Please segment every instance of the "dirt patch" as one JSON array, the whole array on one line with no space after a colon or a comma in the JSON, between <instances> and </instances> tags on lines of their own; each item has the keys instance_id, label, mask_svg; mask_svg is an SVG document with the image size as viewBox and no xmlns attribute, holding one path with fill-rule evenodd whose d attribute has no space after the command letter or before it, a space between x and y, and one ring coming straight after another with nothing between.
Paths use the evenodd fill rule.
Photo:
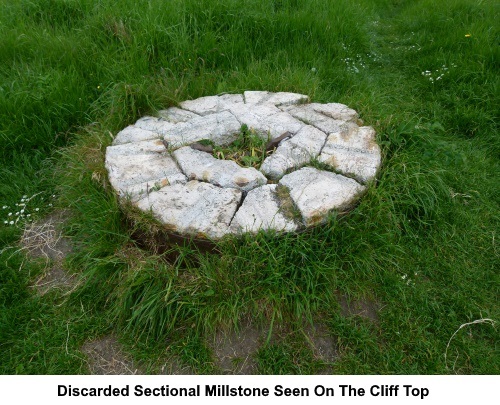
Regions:
<instances>
[{"instance_id":1,"label":"dirt patch","mask_svg":"<svg viewBox=\"0 0 500 405\"><path fill-rule=\"evenodd\" d=\"M175 357L171 357L166 363L161 366L160 374L165 375L195 375L197 374L191 367L183 365L179 359Z\"/></svg>"},{"instance_id":2,"label":"dirt patch","mask_svg":"<svg viewBox=\"0 0 500 405\"><path fill-rule=\"evenodd\" d=\"M30 256L34 258L44 258L48 261L51 260L63 260L68 254L72 252L72 247L70 241L66 238L62 236L61 228L68 214L64 211L58 211L38 221L28 224L25 228L21 240L22 249Z\"/></svg>"},{"instance_id":3,"label":"dirt patch","mask_svg":"<svg viewBox=\"0 0 500 405\"><path fill-rule=\"evenodd\" d=\"M215 358L215 364L222 374L248 375L256 373L256 363L253 357L261 345L266 335L265 331L262 329L250 324L245 324L237 331L232 331L228 333L224 331L219 331L215 334L212 348Z\"/></svg>"},{"instance_id":4,"label":"dirt patch","mask_svg":"<svg viewBox=\"0 0 500 405\"><path fill-rule=\"evenodd\" d=\"M68 215L67 211L58 211L38 221L29 224L25 227L21 240L21 249L26 252L28 256L34 259L45 259L46 267L41 277L35 282L33 286L41 296L42 295L54 289L70 290L75 287L77 281L75 275L70 275L63 269L63 261L72 251L72 245L69 240L62 235L61 230L63 224Z\"/></svg>"},{"instance_id":5,"label":"dirt patch","mask_svg":"<svg viewBox=\"0 0 500 405\"><path fill-rule=\"evenodd\" d=\"M369 320L374 323L378 323L379 319L378 314L381 309L381 305L373 300L365 298L357 299L351 299L347 296L338 292L337 296L341 309L341 313L344 317L357 316L363 317Z\"/></svg>"},{"instance_id":6,"label":"dirt patch","mask_svg":"<svg viewBox=\"0 0 500 405\"><path fill-rule=\"evenodd\" d=\"M115 336L109 335L87 342L83 345L81 350L87 357L90 374L95 375L130 375L141 374L133 361L124 354L121 346Z\"/></svg>"},{"instance_id":7,"label":"dirt patch","mask_svg":"<svg viewBox=\"0 0 500 405\"><path fill-rule=\"evenodd\" d=\"M319 323L314 323L313 325L309 324L304 328L306 336L313 350L315 357L326 363L332 363L338 359L338 351L334 340L325 326Z\"/></svg>"}]
</instances>

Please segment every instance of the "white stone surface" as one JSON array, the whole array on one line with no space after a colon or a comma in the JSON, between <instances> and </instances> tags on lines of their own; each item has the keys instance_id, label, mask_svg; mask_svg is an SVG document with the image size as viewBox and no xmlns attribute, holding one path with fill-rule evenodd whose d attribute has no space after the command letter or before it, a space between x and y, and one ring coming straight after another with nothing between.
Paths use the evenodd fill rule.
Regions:
<instances>
[{"instance_id":1,"label":"white stone surface","mask_svg":"<svg viewBox=\"0 0 500 405\"><path fill-rule=\"evenodd\" d=\"M176 126L174 124L160 117L151 117L147 116L140 119L134 124L137 127L146 130L155 132L161 135L163 135Z\"/></svg>"},{"instance_id":2,"label":"white stone surface","mask_svg":"<svg viewBox=\"0 0 500 405\"><path fill-rule=\"evenodd\" d=\"M337 103L329 103L325 104L315 103L310 103L309 107L313 109L313 110L336 120L342 120L347 121L356 122L358 118L358 113L354 110L350 108L343 104Z\"/></svg>"},{"instance_id":3,"label":"white stone surface","mask_svg":"<svg viewBox=\"0 0 500 405\"><path fill-rule=\"evenodd\" d=\"M201 151L195 150L188 146L177 149L172 153L179 166L188 178L208 182L221 187L239 189L244 191L248 191L267 183L266 177L256 169L252 168L243 168L233 161L214 158L211 154Z\"/></svg>"},{"instance_id":4,"label":"white stone surface","mask_svg":"<svg viewBox=\"0 0 500 405\"><path fill-rule=\"evenodd\" d=\"M260 230L273 230L281 232L292 232L297 230L298 226L295 222L287 218L282 212L276 192L277 184L268 184L250 191L245 198L243 203L236 213L231 223L231 231L238 234L246 232L256 233Z\"/></svg>"},{"instance_id":5,"label":"white stone surface","mask_svg":"<svg viewBox=\"0 0 500 405\"><path fill-rule=\"evenodd\" d=\"M318 160L323 163L327 164L336 170L363 183L367 183L374 178L381 164L381 153L380 148L375 141L375 131L370 127L361 127L355 131L348 131L330 134Z\"/></svg>"},{"instance_id":6,"label":"white stone surface","mask_svg":"<svg viewBox=\"0 0 500 405\"><path fill-rule=\"evenodd\" d=\"M335 132L340 132L355 124L347 122L341 119L335 119L322 113L318 112L309 104L302 105L292 106L286 107L282 107L282 110L288 113L295 118L300 120L305 123L311 125L328 134Z\"/></svg>"},{"instance_id":7,"label":"white stone surface","mask_svg":"<svg viewBox=\"0 0 500 405\"><path fill-rule=\"evenodd\" d=\"M158 111L158 115L168 121L175 124L181 122L186 122L194 118L199 116L199 115L189 111L176 107L170 107L169 109L163 110Z\"/></svg>"},{"instance_id":8,"label":"white stone surface","mask_svg":"<svg viewBox=\"0 0 500 405\"><path fill-rule=\"evenodd\" d=\"M241 128L240 122L229 111L224 111L219 113L215 113L207 116L202 116L194 118L190 121L177 124L172 130L165 134L164 138L172 147L177 147L189 144L204 139L212 140L217 145L227 145L234 141L239 133Z\"/></svg>"},{"instance_id":9,"label":"white stone surface","mask_svg":"<svg viewBox=\"0 0 500 405\"><path fill-rule=\"evenodd\" d=\"M193 180L184 185L180 184L166 187L154 192L137 202L137 206L144 211L151 211L158 219L166 225L169 230L182 234L219 239L229 232L229 225L240 202L242 195L241 191L231 188L224 189L210 184Z\"/></svg>"},{"instance_id":10,"label":"white stone surface","mask_svg":"<svg viewBox=\"0 0 500 405\"><path fill-rule=\"evenodd\" d=\"M106 152L106 157L113 156L121 155L125 156L136 155L157 155L166 152L166 148L161 140L155 139L157 140L151 140L120 144L107 147Z\"/></svg>"},{"instance_id":11,"label":"white stone surface","mask_svg":"<svg viewBox=\"0 0 500 405\"><path fill-rule=\"evenodd\" d=\"M111 184L120 195L126 195L127 193L134 197L141 193L141 187L145 188L146 184L152 185L157 183L164 184L186 183L187 177L181 172L172 157L165 153L156 155L143 154L127 155L106 155L105 166L109 174L109 180ZM136 185L139 187L131 187Z\"/></svg>"},{"instance_id":12,"label":"white stone surface","mask_svg":"<svg viewBox=\"0 0 500 405\"><path fill-rule=\"evenodd\" d=\"M260 169L268 178L275 180L280 179L286 172L303 166L318 156L326 141L327 135L323 132L310 125L306 125L294 136L288 140L282 141L274 153L265 159Z\"/></svg>"},{"instance_id":13,"label":"white stone surface","mask_svg":"<svg viewBox=\"0 0 500 405\"><path fill-rule=\"evenodd\" d=\"M308 167L306 167L284 176L278 183L288 188L292 199L299 210L306 226L310 226L324 221L327 214L332 210L343 211L349 209L364 190L366 188L354 180L337 174Z\"/></svg>"},{"instance_id":14,"label":"white stone surface","mask_svg":"<svg viewBox=\"0 0 500 405\"><path fill-rule=\"evenodd\" d=\"M118 145L127 143L138 142L148 140L160 139L160 135L153 131L146 130L130 125L121 131L117 134L113 141L113 145Z\"/></svg>"},{"instance_id":15,"label":"white stone surface","mask_svg":"<svg viewBox=\"0 0 500 405\"><path fill-rule=\"evenodd\" d=\"M273 93L265 91L244 91L245 104L265 104L279 106L299 104L306 103L309 101L309 97L306 95L298 94L296 93L284 92Z\"/></svg>"},{"instance_id":16,"label":"white stone surface","mask_svg":"<svg viewBox=\"0 0 500 405\"><path fill-rule=\"evenodd\" d=\"M266 140L276 138L287 132L294 134L298 132L304 125L302 122L292 117L289 113L283 112L273 105L256 105L252 106L244 105L233 106L230 111L239 121L241 125L245 124L250 130L254 131L259 135Z\"/></svg>"},{"instance_id":17,"label":"white stone surface","mask_svg":"<svg viewBox=\"0 0 500 405\"><path fill-rule=\"evenodd\" d=\"M336 103L310 103L306 95L285 92L247 91L243 94L225 94L181 102L179 107L172 107L158 112L160 117L143 117L117 134L112 145L107 148L105 163L111 185L122 198L128 198L144 210L151 210L167 229L183 234L217 239L228 233L256 232L261 229L289 232L322 222L331 211L343 211L351 208L366 187L357 182L366 183L373 179L381 165L381 152L375 140L375 131L370 127L361 127L357 112L342 104ZM273 154L265 159L259 170L241 167L235 162L216 159L210 154L185 146L204 139L213 141L217 146L228 146L238 138L243 124L267 141L289 133L290 137L281 141ZM289 189L291 199L302 216L303 224L299 224L281 211L283 206L290 215L290 200L284 203L277 197L277 184L266 184L268 180L279 181L280 185ZM346 176L309 167L311 159L317 159Z\"/></svg>"},{"instance_id":18,"label":"white stone surface","mask_svg":"<svg viewBox=\"0 0 500 405\"><path fill-rule=\"evenodd\" d=\"M230 108L236 104L243 104L243 96L239 94L225 94L227 95L215 96L211 96L203 97L193 100L188 100L180 103L180 107L184 109L195 113L199 115L204 116L224 111Z\"/></svg>"}]
</instances>

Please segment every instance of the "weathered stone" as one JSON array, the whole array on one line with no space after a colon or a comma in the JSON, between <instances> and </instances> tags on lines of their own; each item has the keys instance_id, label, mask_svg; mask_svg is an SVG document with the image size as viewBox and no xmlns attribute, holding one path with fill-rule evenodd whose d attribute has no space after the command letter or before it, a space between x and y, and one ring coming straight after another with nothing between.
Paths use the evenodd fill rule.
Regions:
<instances>
[{"instance_id":1,"label":"weathered stone","mask_svg":"<svg viewBox=\"0 0 500 405\"><path fill-rule=\"evenodd\" d=\"M221 187L232 188L248 191L254 188L267 183L267 180L264 175L254 168L243 168L233 161L216 159L211 154L188 147L182 147L173 152L174 157L184 173L188 178L208 182Z\"/></svg>"},{"instance_id":2,"label":"weathered stone","mask_svg":"<svg viewBox=\"0 0 500 405\"><path fill-rule=\"evenodd\" d=\"M305 103L309 101L309 97L305 95L294 93L284 92L272 93L265 91L244 91L245 104L266 104L278 106L290 105L299 104Z\"/></svg>"},{"instance_id":3,"label":"weathered stone","mask_svg":"<svg viewBox=\"0 0 500 405\"><path fill-rule=\"evenodd\" d=\"M379 146L375 143L375 131L370 127L361 127L356 131L347 131L330 134L318 160L323 163L328 164L336 170L363 183L366 183L374 178L381 164L381 154Z\"/></svg>"},{"instance_id":4,"label":"weathered stone","mask_svg":"<svg viewBox=\"0 0 500 405\"><path fill-rule=\"evenodd\" d=\"M143 117L137 121L134 125L139 128L155 132L161 135L165 134L175 126L175 124L171 123L160 117Z\"/></svg>"},{"instance_id":5,"label":"weathered stone","mask_svg":"<svg viewBox=\"0 0 500 405\"><path fill-rule=\"evenodd\" d=\"M231 108L232 113L239 121L242 125L245 124L250 130L254 131L265 140L277 138L287 131L293 134L297 133L303 126L304 124L287 113L281 111L273 105L239 105Z\"/></svg>"},{"instance_id":6,"label":"weathered stone","mask_svg":"<svg viewBox=\"0 0 500 405\"><path fill-rule=\"evenodd\" d=\"M185 145L205 139L209 139L217 145L227 145L234 141L239 133L241 128L240 122L227 110L222 112L210 115L197 117L187 122L176 124L174 128L166 133L164 138L171 146L176 147Z\"/></svg>"},{"instance_id":7,"label":"weathered stone","mask_svg":"<svg viewBox=\"0 0 500 405\"><path fill-rule=\"evenodd\" d=\"M306 104L304 105L300 105L287 107L283 107L282 110L286 112L295 118L307 124L312 125L327 134L344 131L351 126L356 124L346 122L345 120L338 119L334 119L319 112L312 108L310 104Z\"/></svg>"},{"instance_id":8,"label":"weathered stone","mask_svg":"<svg viewBox=\"0 0 500 405\"><path fill-rule=\"evenodd\" d=\"M142 183L136 184L118 189L120 195L124 196L130 200L131 202L135 202L145 197L151 193L160 189L167 186L174 184L182 184L187 182L187 178L183 176L182 181L178 180L170 183L169 179L164 177L165 178L150 180Z\"/></svg>"},{"instance_id":9,"label":"weathered stone","mask_svg":"<svg viewBox=\"0 0 500 405\"><path fill-rule=\"evenodd\" d=\"M296 135L289 139L282 142L273 154L266 158L261 166L260 170L269 178L276 180L280 178L288 171L292 169L299 168L318 156L326 140L326 134L312 126L308 125L302 128Z\"/></svg>"},{"instance_id":10,"label":"weathered stone","mask_svg":"<svg viewBox=\"0 0 500 405\"><path fill-rule=\"evenodd\" d=\"M160 135L153 131L146 130L130 125L121 131L117 134L113 141L113 145L118 145L127 143L138 142L148 140L160 139Z\"/></svg>"},{"instance_id":11,"label":"weathered stone","mask_svg":"<svg viewBox=\"0 0 500 405\"><path fill-rule=\"evenodd\" d=\"M122 156L139 155L157 155L166 152L166 149L162 141L158 139L154 140L151 140L135 142L121 144L107 147L106 152L106 157L124 155Z\"/></svg>"},{"instance_id":12,"label":"weathered stone","mask_svg":"<svg viewBox=\"0 0 500 405\"><path fill-rule=\"evenodd\" d=\"M319 170L310 167L306 167L284 176L279 182L279 184L288 188L291 198L299 210L307 227L324 221L328 213L333 210L339 211L343 211L351 207L364 189L364 187L352 179L333 173Z\"/></svg>"},{"instance_id":13,"label":"weathered stone","mask_svg":"<svg viewBox=\"0 0 500 405\"><path fill-rule=\"evenodd\" d=\"M184 183L188 180L181 172L172 157L166 154L153 155L147 154L123 155L111 155L107 154L105 165L109 175L109 181L116 191L121 195L131 194L134 197L141 193L141 186L146 192L156 184L169 184ZM139 187L131 187L137 185Z\"/></svg>"},{"instance_id":14,"label":"weathered stone","mask_svg":"<svg viewBox=\"0 0 500 405\"><path fill-rule=\"evenodd\" d=\"M200 237L207 237L217 239L222 237L229 232L229 224L241 200L242 194L239 190L232 188L225 189L206 183L193 180L184 185L178 184L160 189L137 202L137 206L141 209L147 211L151 210L154 215L172 231L184 234Z\"/></svg>"},{"instance_id":15,"label":"weathered stone","mask_svg":"<svg viewBox=\"0 0 500 405\"><path fill-rule=\"evenodd\" d=\"M294 221L286 217L282 212L276 192L276 184L262 186L252 190L248 193L243 203L236 213L231 223L231 231L235 233L251 232L255 233L261 230L270 230L290 232L295 230L299 227Z\"/></svg>"},{"instance_id":16,"label":"weathered stone","mask_svg":"<svg viewBox=\"0 0 500 405\"><path fill-rule=\"evenodd\" d=\"M325 104L315 103L310 103L309 106L311 108L315 111L322 114L334 119L337 120L356 122L358 118L358 113L354 110L350 108L343 104L337 103L329 103Z\"/></svg>"},{"instance_id":17,"label":"weathered stone","mask_svg":"<svg viewBox=\"0 0 500 405\"><path fill-rule=\"evenodd\" d=\"M175 124L181 122L186 122L194 118L200 116L190 111L189 111L176 107L170 107L169 109L163 110L158 111L158 115L168 121Z\"/></svg>"},{"instance_id":18,"label":"weathered stone","mask_svg":"<svg viewBox=\"0 0 500 405\"><path fill-rule=\"evenodd\" d=\"M366 187L357 182L365 183L374 178L381 164L380 148L375 142L375 133L371 127L361 127L357 112L340 103L309 103L308 96L286 92L248 91L243 94L232 94L204 97L183 102L178 106L159 111L160 118L146 116L118 133L111 146L107 148L105 162L111 184L122 198L128 198L144 210L151 210L168 229L184 234L217 239L228 233L256 232L260 229L288 232L323 221L332 210L342 211L351 207ZM243 124L266 141L266 154L273 153L264 160L259 171L253 168L243 168L234 162L216 159L202 140L210 140L217 146L229 145L239 138ZM316 159L344 175L302 166L311 165L311 159ZM265 175L280 184L268 185Z\"/></svg>"},{"instance_id":19,"label":"weathered stone","mask_svg":"<svg viewBox=\"0 0 500 405\"><path fill-rule=\"evenodd\" d=\"M219 96L211 96L203 97L193 100L188 100L179 104L184 109L195 113L202 116L213 114L224 111L230 108L236 104L243 104L243 96L240 94L227 94Z\"/></svg>"}]
</instances>

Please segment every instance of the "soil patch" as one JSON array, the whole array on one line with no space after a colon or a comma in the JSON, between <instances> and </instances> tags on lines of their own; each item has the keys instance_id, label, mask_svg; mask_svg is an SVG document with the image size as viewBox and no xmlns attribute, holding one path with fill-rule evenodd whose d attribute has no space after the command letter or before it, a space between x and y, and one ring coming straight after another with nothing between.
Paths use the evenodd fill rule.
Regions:
<instances>
[{"instance_id":1,"label":"soil patch","mask_svg":"<svg viewBox=\"0 0 500 405\"><path fill-rule=\"evenodd\" d=\"M27 225L24 230L21 239L22 250L26 251L28 256L34 259L45 259L46 266L41 277L35 282L33 286L41 296L42 295L54 289L69 290L76 286L77 281L75 275L70 275L64 270L63 263L64 259L72 252L73 247L69 239L62 236L61 229L63 224L68 215L67 211L58 211L40 220Z\"/></svg>"},{"instance_id":2,"label":"soil patch","mask_svg":"<svg viewBox=\"0 0 500 405\"><path fill-rule=\"evenodd\" d=\"M218 331L214 337L213 350L215 358L215 364L222 374L248 375L256 373L256 363L253 357L261 345L267 333L262 329L250 324L245 324L239 330L230 332Z\"/></svg>"},{"instance_id":3,"label":"soil patch","mask_svg":"<svg viewBox=\"0 0 500 405\"><path fill-rule=\"evenodd\" d=\"M109 335L87 342L83 345L81 350L87 357L90 374L95 375L130 375L141 374L139 370L135 365L133 361L124 354L121 346L115 336Z\"/></svg>"},{"instance_id":4,"label":"soil patch","mask_svg":"<svg viewBox=\"0 0 500 405\"><path fill-rule=\"evenodd\" d=\"M373 300L366 298L356 299L352 299L347 296L340 293L337 293L338 300L341 308L341 313L344 317L357 316L363 317L369 320L374 323L378 323L379 319L378 314L381 309L381 305Z\"/></svg>"}]
</instances>

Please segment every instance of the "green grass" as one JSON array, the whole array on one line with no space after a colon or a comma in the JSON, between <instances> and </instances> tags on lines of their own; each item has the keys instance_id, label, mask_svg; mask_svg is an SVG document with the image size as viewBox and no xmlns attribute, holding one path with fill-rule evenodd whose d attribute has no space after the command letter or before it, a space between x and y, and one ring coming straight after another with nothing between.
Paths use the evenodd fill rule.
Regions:
<instances>
[{"instance_id":1,"label":"green grass","mask_svg":"<svg viewBox=\"0 0 500 405\"><path fill-rule=\"evenodd\" d=\"M372 1L283 0L151 1L147 3L82 0L0 1L0 206L10 207L0 211L0 373L70 374L88 371L81 348L86 340L113 332L147 372L157 372L160 359L173 357L200 373L218 372L209 342L215 330L237 328L250 317L268 332L254 358L259 373L320 373L322 365L304 342L304 323L321 322L337 346L338 360L328 365L333 373L470 374L500 374L499 304L500 288L498 245L500 177L498 124L499 8L494 0L478 2L455 0L447 2L382 0ZM248 90L290 91L308 94L314 102L342 102L357 110L366 124L375 127L384 160L377 183L371 185L359 205L349 214L302 234L277 237L267 234L220 242L213 251L204 251L192 243L168 246L165 252L150 253L135 241L117 200L106 181L103 152L115 133L140 117L185 100L220 93ZM31 287L44 266L25 257L18 246L24 219L16 225L3 224L24 195L37 195L30 208L33 217L42 217L56 207L72 212L64 232L74 240L75 251L66 261L66 267L81 277L82 285L68 296L56 291L39 297ZM357 315L342 316L339 294L354 299L368 298L381 308L375 323ZM446 364L444 356L451 336L462 324L489 317L498 324L478 323L462 328L449 344Z\"/></svg>"}]
</instances>

